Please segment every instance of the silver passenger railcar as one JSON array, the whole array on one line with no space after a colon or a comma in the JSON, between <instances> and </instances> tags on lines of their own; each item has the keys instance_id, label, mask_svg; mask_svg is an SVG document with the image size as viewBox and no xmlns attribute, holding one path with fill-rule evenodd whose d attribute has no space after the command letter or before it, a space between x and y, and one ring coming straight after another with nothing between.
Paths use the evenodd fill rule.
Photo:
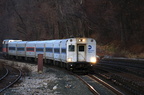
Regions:
<instances>
[{"instance_id":1,"label":"silver passenger railcar","mask_svg":"<svg viewBox=\"0 0 144 95\"><path fill-rule=\"evenodd\" d=\"M4 54L7 53L7 57L10 57L8 56L18 59L24 58L22 59L26 60L34 60L36 61L38 57L38 54L43 54L43 56L44 62L49 63L70 69L75 68L87 68L96 64L97 60L96 55L96 42L94 39L90 38L70 38L66 39L51 40L39 41L25 41L17 40L19 41L11 40L4 40L3 45L3 52ZM8 50L6 52L6 45L7 43L7 48Z\"/></svg>"}]
</instances>

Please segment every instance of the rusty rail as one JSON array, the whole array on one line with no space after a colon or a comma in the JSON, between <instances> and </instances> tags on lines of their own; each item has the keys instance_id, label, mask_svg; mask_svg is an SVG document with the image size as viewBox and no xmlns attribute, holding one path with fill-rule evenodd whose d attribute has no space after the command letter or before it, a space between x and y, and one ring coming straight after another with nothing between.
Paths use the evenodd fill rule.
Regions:
<instances>
[{"instance_id":1,"label":"rusty rail","mask_svg":"<svg viewBox=\"0 0 144 95\"><path fill-rule=\"evenodd\" d=\"M0 92L4 91L5 90L11 86L15 83L21 78L22 72L18 69L8 66L9 68L13 68L13 69L17 70L18 74L17 72L18 76L13 75L17 78L13 79L13 81L10 81L9 84L8 84L4 86L1 85L0 90ZM7 76L13 76L8 73L8 75L1 80L1 84L4 83L5 85L7 81L8 82L7 78L9 77ZM13 72L11 71L10 71L8 72Z\"/></svg>"},{"instance_id":2,"label":"rusty rail","mask_svg":"<svg viewBox=\"0 0 144 95\"><path fill-rule=\"evenodd\" d=\"M104 85L104 86L108 88L112 91L118 95L123 95L125 94L121 92L113 87L102 80L97 77L93 75L88 75L88 76L97 81Z\"/></svg>"}]
</instances>

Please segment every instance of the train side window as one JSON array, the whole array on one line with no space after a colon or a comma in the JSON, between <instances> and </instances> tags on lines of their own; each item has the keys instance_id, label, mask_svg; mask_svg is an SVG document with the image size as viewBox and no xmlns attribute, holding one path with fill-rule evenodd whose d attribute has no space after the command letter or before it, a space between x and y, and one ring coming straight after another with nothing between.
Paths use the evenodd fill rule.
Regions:
<instances>
[{"instance_id":1,"label":"train side window","mask_svg":"<svg viewBox=\"0 0 144 95\"><path fill-rule=\"evenodd\" d=\"M28 48L25 50L30 51L34 51L34 48Z\"/></svg>"},{"instance_id":2,"label":"train side window","mask_svg":"<svg viewBox=\"0 0 144 95\"><path fill-rule=\"evenodd\" d=\"M60 53L60 49L58 48L54 48L54 53Z\"/></svg>"},{"instance_id":3,"label":"train side window","mask_svg":"<svg viewBox=\"0 0 144 95\"><path fill-rule=\"evenodd\" d=\"M53 52L53 49L49 47L50 48L46 48L46 52Z\"/></svg>"},{"instance_id":4,"label":"train side window","mask_svg":"<svg viewBox=\"0 0 144 95\"><path fill-rule=\"evenodd\" d=\"M69 51L75 51L75 46L73 45L69 45Z\"/></svg>"},{"instance_id":5,"label":"train side window","mask_svg":"<svg viewBox=\"0 0 144 95\"><path fill-rule=\"evenodd\" d=\"M23 47L19 47L18 46L17 51L24 51L24 48Z\"/></svg>"},{"instance_id":6,"label":"train side window","mask_svg":"<svg viewBox=\"0 0 144 95\"><path fill-rule=\"evenodd\" d=\"M66 53L66 48L62 48L61 51L62 53Z\"/></svg>"},{"instance_id":7,"label":"train side window","mask_svg":"<svg viewBox=\"0 0 144 95\"><path fill-rule=\"evenodd\" d=\"M9 47L9 50L15 50L15 47Z\"/></svg>"},{"instance_id":8,"label":"train side window","mask_svg":"<svg viewBox=\"0 0 144 95\"><path fill-rule=\"evenodd\" d=\"M45 50L42 48L36 48L36 51L39 52L43 52Z\"/></svg>"}]
</instances>

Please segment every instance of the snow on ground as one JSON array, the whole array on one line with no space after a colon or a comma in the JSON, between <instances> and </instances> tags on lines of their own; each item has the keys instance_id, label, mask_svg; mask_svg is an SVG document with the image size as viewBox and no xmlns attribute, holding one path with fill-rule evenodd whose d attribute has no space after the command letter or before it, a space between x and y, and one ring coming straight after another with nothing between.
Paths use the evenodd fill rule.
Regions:
<instances>
[{"instance_id":1,"label":"snow on ground","mask_svg":"<svg viewBox=\"0 0 144 95\"><path fill-rule=\"evenodd\" d=\"M9 61L5 61L6 63L7 64L15 66L19 68L28 68L30 70L30 74L27 75L29 76L24 76L18 81L20 82L16 84L12 87L2 93L4 95L93 95L89 90L86 85L85 85L78 79L72 75L70 75L67 73L63 71L58 70L53 68L48 67L44 67L43 73L41 74L40 75L37 71L37 65L35 64L31 64L19 62Z\"/></svg>"}]
</instances>

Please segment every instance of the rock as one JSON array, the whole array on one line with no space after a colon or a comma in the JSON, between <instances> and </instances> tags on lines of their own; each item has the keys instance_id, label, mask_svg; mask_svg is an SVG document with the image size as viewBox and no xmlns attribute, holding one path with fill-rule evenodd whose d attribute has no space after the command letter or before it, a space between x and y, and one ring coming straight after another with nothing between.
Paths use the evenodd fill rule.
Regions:
<instances>
[{"instance_id":1,"label":"rock","mask_svg":"<svg viewBox=\"0 0 144 95\"><path fill-rule=\"evenodd\" d=\"M53 93L55 94L61 94L61 93L56 91L56 92Z\"/></svg>"},{"instance_id":2,"label":"rock","mask_svg":"<svg viewBox=\"0 0 144 95\"><path fill-rule=\"evenodd\" d=\"M53 88L53 90L56 90L58 85L57 83Z\"/></svg>"},{"instance_id":3,"label":"rock","mask_svg":"<svg viewBox=\"0 0 144 95\"><path fill-rule=\"evenodd\" d=\"M69 88L73 87L71 86L73 85L68 84L64 87Z\"/></svg>"},{"instance_id":4,"label":"rock","mask_svg":"<svg viewBox=\"0 0 144 95\"><path fill-rule=\"evenodd\" d=\"M46 86L47 86L47 83L44 82L43 85Z\"/></svg>"},{"instance_id":5,"label":"rock","mask_svg":"<svg viewBox=\"0 0 144 95\"><path fill-rule=\"evenodd\" d=\"M28 89L27 92L30 92L31 90L32 89Z\"/></svg>"}]
</instances>

